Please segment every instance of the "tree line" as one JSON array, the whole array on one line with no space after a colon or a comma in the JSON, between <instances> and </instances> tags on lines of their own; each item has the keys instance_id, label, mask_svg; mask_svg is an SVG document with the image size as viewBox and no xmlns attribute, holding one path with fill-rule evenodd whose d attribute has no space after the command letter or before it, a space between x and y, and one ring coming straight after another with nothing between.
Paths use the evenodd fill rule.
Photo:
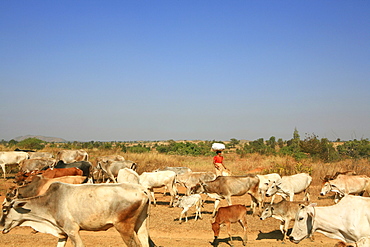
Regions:
<instances>
[{"instance_id":1,"label":"tree line","mask_svg":"<svg viewBox=\"0 0 370 247\"><path fill-rule=\"evenodd\" d=\"M227 142L213 140L211 141L202 141L194 142L186 141L178 142L173 140L169 140L163 143L158 141L152 142L116 142L101 142L97 141L83 142L47 143L36 138L29 138L18 142L14 140L7 141L3 140L0 143L6 147L33 150L41 150L46 146L67 149L99 149L106 150L119 148L122 152L143 153L154 151L165 154L174 155L209 156L214 155L211 149L212 143L217 142L225 144L226 148L225 152L234 152L242 158L249 154L256 153L263 155L286 155L294 157L297 161L309 158L315 160L320 160L326 162L331 162L349 158L356 159L366 158L370 160L370 141L367 139L345 141L340 143L330 141L326 138L320 138L314 134L308 135L302 140L296 128L293 133L292 139L288 140L277 139L273 136L266 140L262 138L252 141L241 143L241 141L234 138Z\"/></svg>"}]
</instances>

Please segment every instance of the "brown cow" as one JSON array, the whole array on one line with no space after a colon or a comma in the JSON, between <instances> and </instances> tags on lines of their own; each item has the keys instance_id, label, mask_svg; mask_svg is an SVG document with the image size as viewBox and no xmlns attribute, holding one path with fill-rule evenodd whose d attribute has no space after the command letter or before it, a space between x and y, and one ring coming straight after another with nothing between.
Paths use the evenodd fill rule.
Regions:
<instances>
[{"instance_id":1,"label":"brown cow","mask_svg":"<svg viewBox=\"0 0 370 247\"><path fill-rule=\"evenodd\" d=\"M20 184L24 183L28 183L32 181L36 175L41 175L45 178L54 178L66 176L83 176L83 172L81 169L74 167L70 167L72 168L59 168L49 169L42 171L34 171L27 173L19 174L19 172L16 176L15 183Z\"/></svg>"},{"instance_id":2,"label":"brown cow","mask_svg":"<svg viewBox=\"0 0 370 247\"><path fill-rule=\"evenodd\" d=\"M83 176L66 176L55 178L43 178L43 177L39 175L34 177L34 178L31 182L26 185L16 188L12 188L7 194L6 198L9 202L11 199L20 198L25 198L37 196L44 194L51 184L51 183L56 182L60 182L72 184L80 184L87 178Z\"/></svg>"},{"instance_id":3,"label":"brown cow","mask_svg":"<svg viewBox=\"0 0 370 247\"><path fill-rule=\"evenodd\" d=\"M234 223L239 222L243 228L244 234L244 235L242 239L244 247L246 245L247 237L247 209L244 205L236 204L238 205L233 205L225 207L220 207L216 215L215 220L212 224L212 229L214 233L214 240L212 244L212 245L217 246L218 238L220 230L220 226L224 224L227 226L228 236L229 234L231 244L233 247L231 232L231 223Z\"/></svg>"}]
</instances>

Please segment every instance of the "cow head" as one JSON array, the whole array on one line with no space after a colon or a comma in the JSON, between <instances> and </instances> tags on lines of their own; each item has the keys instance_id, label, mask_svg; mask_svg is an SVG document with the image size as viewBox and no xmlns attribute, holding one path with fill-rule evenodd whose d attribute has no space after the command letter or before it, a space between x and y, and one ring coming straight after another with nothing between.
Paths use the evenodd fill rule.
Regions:
<instances>
[{"instance_id":1,"label":"cow head","mask_svg":"<svg viewBox=\"0 0 370 247\"><path fill-rule=\"evenodd\" d=\"M18 188L14 186L15 187L10 187L7 192L5 197L4 204L6 200L7 201L9 202L18 197L19 192Z\"/></svg>"},{"instance_id":2,"label":"cow head","mask_svg":"<svg viewBox=\"0 0 370 247\"><path fill-rule=\"evenodd\" d=\"M260 217L260 220L265 220L267 218L272 217L274 208L274 206L270 204L270 205L265 206Z\"/></svg>"},{"instance_id":3,"label":"cow head","mask_svg":"<svg viewBox=\"0 0 370 247\"><path fill-rule=\"evenodd\" d=\"M0 221L0 226L2 229L2 233L5 234L15 227L23 223L23 214L30 211L28 209L24 209L23 207L26 203L27 202L23 201L11 200L11 201L5 200L2 206L2 215Z\"/></svg>"},{"instance_id":4,"label":"cow head","mask_svg":"<svg viewBox=\"0 0 370 247\"><path fill-rule=\"evenodd\" d=\"M182 199L183 198L181 198L177 195L176 195L172 206L175 207L179 207L181 203Z\"/></svg>"},{"instance_id":5,"label":"cow head","mask_svg":"<svg viewBox=\"0 0 370 247\"><path fill-rule=\"evenodd\" d=\"M297 212L293 229L290 235L290 241L291 241L297 244L304 239L311 236L313 232L313 225L315 214L314 215L315 209L313 208L317 205L315 204L311 204L307 206L303 204L301 204Z\"/></svg>"},{"instance_id":6,"label":"cow head","mask_svg":"<svg viewBox=\"0 0 370 247\"><path fill-rule=\"evenodd\" d=\"M218 238L220 230L220 224L217 222L213 222L213 223L211 222L213 233L214 231L214 236L215 240Z\"/></svg>"},{"instance_id":7,"label":"cow head","mask_svg":"<svg viewBox=\"0 0 370 247\"><path fill-rule=\"evenodd\" d=\"M273 195L279 190L280 190L281 181L271 181L268 186L268 188L266 192L266 196L269 197Z\"/></svg>"},{"instance_id":8,"label":"cow head","mask_svg":"<svg viewBox=\"0 0 370 247\"><path fill-rule=\"evenodd\" d=\"M200 183L198 183L193 187L191 188L190 193L193 194L198 194L203 193L207 190L205 190L206 183L201 180L200 179Z\"/></svg>"},{"instance_id":9,"label":"cow head","mask_svg":"<svg viewBox=\"0 0 370 247\"><path fill-rule=\"evenodd\" d=\"M326 181L328 182L325 182L325 183L321 190L320 195L323 196L330 192L332 188L330 182Z\"/></svg>"}]
</instances>

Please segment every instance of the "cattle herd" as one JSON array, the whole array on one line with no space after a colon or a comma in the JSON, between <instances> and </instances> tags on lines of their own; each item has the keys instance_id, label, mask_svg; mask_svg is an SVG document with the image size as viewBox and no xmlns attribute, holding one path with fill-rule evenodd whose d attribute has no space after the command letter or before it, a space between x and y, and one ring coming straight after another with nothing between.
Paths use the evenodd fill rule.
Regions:
<instances>
[{"instance_id":1,"label":"cattle herd","mask_svg":"<svg viewBox=\"0 0 370 247\"><path fill-rule=\"evenodd\" d=\"M79 230L96 231L104 231L111 227L116 229L127 246L156 246L151 239L148 224L150 205L157 206L153 189L164 187L170 196L170 207L179 207L183 209L179 218L179 223L188 222L188 212L191 207L195 207L195 220L202 217L202 194L215 200L212 215L215 219L211 223L214 236L212 245L217 246L220 226L226 224L231 243L230 224L239 222L244 232L242 239L243 246L247 243L247 211L263 220L272 217L281 221L280 229L283 235L283 243L288 240L294 243L298 243L307 237L313 239L313 232L319 232L331 238L340 240L336 246L370 246L370 198L362 195L370 195L370 178L364 175L340 173L325 178L320 195L325 195L330 192L335 193L335 200L332 206L318 206L310 202L309 190L313 178L309 174L301 173L282 177L278 173L240 176L217 176L211 172L195 172L185 167L170 167L144 172L139 175L136 171L137 164L119 155L96 157L96 163L92 164L86 151L80 150L61 150L55 156L51 153L41 152L8 151L0 152L0 165L6 180L6 165L19 164L19 171L14 180L15 186L9 189L3 202L0 224L3 234L18 226L29 226L38 232L52 234L58 238L57 247L65 246L68 238L74 246L84 246L79 234ZM232 204L232 197L247 194L251 196L251 205ZM294 201L294 196L299 193L304 193L304 201ZM179 196L178 185L185 188L185 195ZM229 206L219 208L219 204L224 198ZM294 221L292 232L288 235L290 221ZM271 197L270 203L265 202L266 197ZM275 196L281 197L277 203Z\"/></svg>"}]
</instances>

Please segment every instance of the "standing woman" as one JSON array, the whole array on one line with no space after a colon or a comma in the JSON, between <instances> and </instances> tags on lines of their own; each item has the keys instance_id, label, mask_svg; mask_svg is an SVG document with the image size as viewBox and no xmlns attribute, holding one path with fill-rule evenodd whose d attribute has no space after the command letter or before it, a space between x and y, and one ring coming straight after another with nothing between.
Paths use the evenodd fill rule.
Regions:
<instances>
[{"instance_id":1,"label":"standing woman","mask_svg":"<svg viewBox=\"0 0 370 247\"><path fill-rule=\"evenodd\" d=\"M230 173L227 168L223 165L223 159L222 152L218 150L217 152L216 150L216 156L213 157L213 165L215 166L216 172L216 176L226 176L230 175Z\"/></svg>"}]
</instances>

